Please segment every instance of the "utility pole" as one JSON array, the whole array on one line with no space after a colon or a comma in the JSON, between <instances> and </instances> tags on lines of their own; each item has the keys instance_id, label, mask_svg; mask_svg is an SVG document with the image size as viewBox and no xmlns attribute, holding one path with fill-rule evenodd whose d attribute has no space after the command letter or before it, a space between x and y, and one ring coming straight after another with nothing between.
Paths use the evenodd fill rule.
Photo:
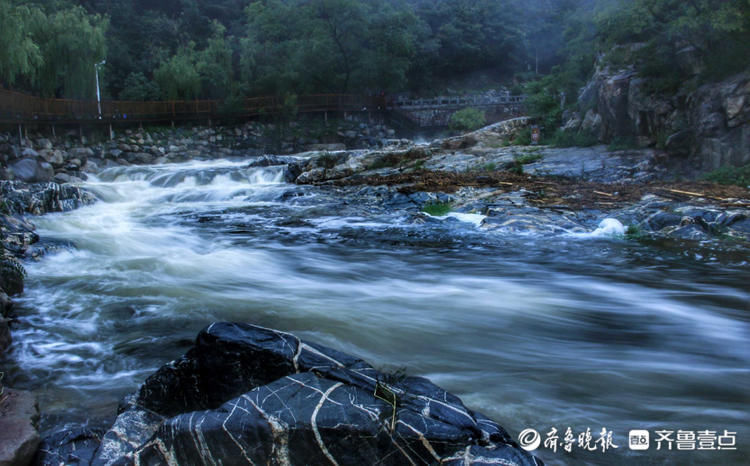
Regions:
<instances>
[{"instance_id":1,"label":"utility pole","mask_svg":"<svg viewBox=\"0 0 750 466\"><path fill-rule=\"evenodd\" d=\"M98 119L102 120L101 97L99 79L99 74L98 72L99 66L106 64L106 59L94 65L95 69L96 85L96 91L98 111Z\"/></svg>"}]
</instances>

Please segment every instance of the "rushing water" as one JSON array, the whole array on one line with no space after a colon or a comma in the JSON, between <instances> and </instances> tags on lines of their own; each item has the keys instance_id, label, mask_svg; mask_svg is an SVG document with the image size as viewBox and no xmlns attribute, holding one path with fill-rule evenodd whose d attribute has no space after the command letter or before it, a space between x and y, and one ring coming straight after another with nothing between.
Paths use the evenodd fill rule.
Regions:
<instances>
[{"instance_id":1,"label":"rushing water","mask_svg":"<svg viewBox=\"0 0 750 466\"><path fill-rule=\"evenodd\" d=\"M595 440L602 427L614 432L615 450L597 453L536 451L546 462L602 462L740 463L748 454L749 281L747 252L719 255L609 238L523 235L483 231L470 221L413 222L414 213L385 207L330 188L300 187L283 183L283 167L247 168L247 162L213 161L174 165L109 169L86 185L101 201L79 210L35 219L41 237L62 246L39 261L29 263L26 293L19 298L14 350L4 363L13 385L33 389L40 397L45 430L73 421L111 422L119 399L136 388L154 369L185 352L200 329L215 320L243 321L286 330L361 357L382 368L405 368L409 374L426 376L505 426L514 436L527 427L546 433L555 426L562 436L569 425L576 435L590 426ZM626 437L630 429L737 432L737 451L655 452L629 452Z\"/></svg>"}]
</instances>

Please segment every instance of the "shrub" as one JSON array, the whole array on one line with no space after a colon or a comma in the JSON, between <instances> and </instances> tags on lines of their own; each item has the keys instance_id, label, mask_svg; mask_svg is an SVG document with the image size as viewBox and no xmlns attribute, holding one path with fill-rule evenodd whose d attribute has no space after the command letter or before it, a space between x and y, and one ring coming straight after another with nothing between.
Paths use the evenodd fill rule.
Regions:
<instances>
[{"instance_id":1,"label":"shrub","mask_svg":"<svg viewBox=\"0 0 750 466\"><path fill-rule=\"evenodd\" d=\"M592 133L585 131L565 131L559 128L550 139L550 144L559 147L589 147L598 144L598 138Z\"/></svg>"},{"instance_id":2,"label":"shrub","mask_svg":"<svg viewBox=\"0 0 750 466\"><path fill-rule=\"evenodd\" d=\"M713 171L703 176L705 180L725 185L736 185L744 187L750 186L750 164L747 164L741 167L723 167Z\"/></svg>"},{"instance_id":3,"label":"shrub","mask_svg":"<svg viewBox=\"0 0 750 466\"><path fill-rule=\"evenodd\" d=\"M471 131L480 128L485 125L486 119L484 112L475 108L465 108L451 115L450 123L450 127L455 130L466 131Z\"/></svg>"},{"instance_id":4,"label":"shrub","mask_svg":"<svg viewBox=\"0 0 750 466\"><path fill-rule=\"evenodd\" d=\"M533 152L529 152L515 158L516 162L522 164L520 165L530 164L543 159L543 154L538 151Z\"/></svg>"},{"instance_id":5,"label":"shrub","mask_svg":"<svg viewBox=\"0 0 750 466\"><path fill-rule=\"evenodd\" d=\"M450 203L439 202L433 201L435 202L430 202L424 205L422 210L426 213L433 216L437 216L437 217L446 215L451 212L452 208Z\"/></svg>"},{"instance_id":6,"label":"shrub","mask_svg":"<svg viewBox=\"0 0 750 466\"><path fill-rule=\"evenodd\" d=\"M520 130L516 135L513 141L513 145L524 145L522 146L531 145L532 140L531 137L531 129L527 127Z\"/></svg>"},{"instance_id":7,"label":"shrub","mask_svg":"<svg viewBox=\"0 0 750 466\"><path fill-rule=\"evenodd\" d=\"M616 151L634 149L640 148L637 142L634 138L614 138L607 147L608 151Z\"/></svg>"}]
</instances>

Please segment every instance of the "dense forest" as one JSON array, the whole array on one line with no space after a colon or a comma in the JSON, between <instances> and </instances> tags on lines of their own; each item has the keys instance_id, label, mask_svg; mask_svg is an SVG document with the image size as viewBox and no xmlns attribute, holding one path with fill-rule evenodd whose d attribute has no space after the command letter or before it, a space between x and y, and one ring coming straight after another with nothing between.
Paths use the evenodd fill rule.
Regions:
<instances>
[{"instance_id":1,"label":"dense forest","mask_svg":"<svg viewBox=\"0 0 750 466\"><path fill-rule=\"evenodd\" d=\"M669 89L684 79L675 61L682 50L689 47L705 64L704 78L726 75L745 68L750 51L750 0L630 0L532 0L524 2L505 0L165 0L157 2L140 0L60 0L34 1L0 0L0 84L46 96L90 98L94 95L94 66L106 60L100 68L104 97L135 100L213 98L226 100L249 95L280 95L325 92L440 92L448 88L483 87L526 84L538 107L553 106L562 92L573 96L605 51L612 61L642 61L644 72L660 77L662 89Z\"/></svg>"}]
</instances>

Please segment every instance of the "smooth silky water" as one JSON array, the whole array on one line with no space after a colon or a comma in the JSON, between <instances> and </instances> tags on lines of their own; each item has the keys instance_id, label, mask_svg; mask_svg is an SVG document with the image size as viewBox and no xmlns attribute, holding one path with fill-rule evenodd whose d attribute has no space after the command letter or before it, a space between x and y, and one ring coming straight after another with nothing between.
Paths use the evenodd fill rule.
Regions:
<instances>
[{"instance_id":1,"label":"smooth silky water","mask_svg":"<svg viewBox=\"0 0 750 466\"><path fill-rule=\"evenodd\" d=\"M106 171L85 184L101 201L78 210L34 219L43 240L58 247L38 261L25 263L29 274L24 295L18 298L13 350L2 363L12 386L34 390L39 395L45 432L79 421L102 427L114 417L118 401L160 366L186 352L199 330L214 320L241 321L281 329L364 358L379 368L424 376L461 397L467 405L497 420L514 436L527 427L545 433L555 426L562 435L569 425L576 435L590 426L595 439L603 426L612 431L618 450L584 454L576 445L571 453L541 449L535 453L551 464L586 461L594 463L741 463L750 451L748 424L750 304L748 251L735 246L726 251L709 246L688 251L675 244L645 244L621 239L486 232L467 218L420 223L409 213L358 200L355 187L343 194L332 188L302 187L283 183L284 167L247 168L247 161L213 161L161 166L117 168ZM737 431L737 451L681 452L629 452L626 437L630 429Z\"/></svg>"}]
</instances>

